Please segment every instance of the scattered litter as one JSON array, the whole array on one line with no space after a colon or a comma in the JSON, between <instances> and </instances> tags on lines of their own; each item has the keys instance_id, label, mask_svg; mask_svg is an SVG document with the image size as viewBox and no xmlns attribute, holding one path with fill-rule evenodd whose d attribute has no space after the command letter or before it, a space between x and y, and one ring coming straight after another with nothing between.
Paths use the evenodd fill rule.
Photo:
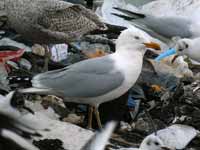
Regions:
<instances>
[{"instance_id":1,"label":"scattered litter","mask_svg":"<svg viewBox=\"0 0 200 150\"><path fill-rule=\"evenodd\" d=\"M154 149L143 148L149 144L148 140L157 140L164 148L191 150L200 150L200 72L199 74L200 64L184 56L180 56L172 63L173 55L162 60L153 58L144 60L142 72L136 84L126 93L116 100L104 103L99 108L101 122L106 126L104 130L96 133L86 129L86 126L88 109L87 105L70 103L64 103L62 97L58 97L51 95L46 96L37 94L29 95L24 95L25 101L25 105L33 111L34 115L20 109L20 113L12 113L16 115L22 114L19 120L21 122L29 120L31 124L30 126L38 129L42 137L35 137L27 142L31 142L41 150L103 150L104 148L110 150L156 150ZM61 69L67 66L86 59L91 59L108 55L115 51L115 40L123 29L128 27L137 28L138 26L114 15L111 13L120 13L112 7L118 7L138 12L144 12L159 16L174 15L190 17L192 19L199 18L200 1L196 0L137 0L133 1L129 0L93 0L93 9L97 8L96 13L101 16L101 20L108 23L108 30L92 32L71 43L67 43L52 45L48 45L51 54L51 58L48 66L50 70ZM33 76L44 71L43 67L45 58L45 50L43 46L38 44L27 41L10 29L3 31L4 27L0 32L0 95L0 102L3 104L4 97L9 91L29 87ZM167 40L165 44L151 36L152 40L160 44L163 51L173 47L175 41L181 38L176 36L172 41ZM65 0L70 2L79 3L85 6L89 3L85 1ZM105 124L113 120L118 121L118 125L112 135L111 134L116 124L112 122L107 125ZM152 57L159 55L162 51L156 51L152 50ZM13 76L19 82L15 83L9 81ZM92 121L97 128L95 116ZM175 53L175 49L171 49L171 53ZM4 24L1 19L0 27ZM147 53L147 58L151 53ZM38 121L41 125L37 126ZM149 67L152 63L153 67ZM75 11L79 8L74 8ZM111 140L107 143L109 138ZM92 7L90 3L89 7ZM45 128L46 130L40 130Z\"/></svg>"},{"instance_id":2,"label":"scattered litter","mask_svg":"<svg viewBox=\"0 0 200 150\"><path fill-rule=\"evenodd\" d=\"M57 45L53 45L50 49L52 56L51 56L53 61L58 62L59 62L63 60L67 59L68 53L68 45L66 44L55 44Z\"/></svg>"}]
</instances>

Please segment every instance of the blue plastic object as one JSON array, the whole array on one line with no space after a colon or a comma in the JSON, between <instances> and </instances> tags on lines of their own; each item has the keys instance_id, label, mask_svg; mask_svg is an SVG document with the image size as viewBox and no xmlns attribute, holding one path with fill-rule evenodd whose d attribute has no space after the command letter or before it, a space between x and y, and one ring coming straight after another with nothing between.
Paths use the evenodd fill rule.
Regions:
<instances>
[{"instance_id":1,"label":"blue plastic object","mask_svg":"<svg viewBox=\"0 0 200 150\"><path fill-rule=\"evenodd\" d=\"M127 103L128 107L134 108L136 104L134 99L133 99L131 95L129 95L128 100L128 105Z\"/></svg>"},{"instance_id":2,"label":"blue plastic object","mask_svg":"<svg viewBox=\"0 0 200 150\"><path fill-rule=\"evenodd\" d=\"M157 57L156 56L155 61L157 61L157 62L164 58L165 58L176 53L176 50L173 48L171 48L166 51L162 53Z\"/></svg>"}]
</instances>

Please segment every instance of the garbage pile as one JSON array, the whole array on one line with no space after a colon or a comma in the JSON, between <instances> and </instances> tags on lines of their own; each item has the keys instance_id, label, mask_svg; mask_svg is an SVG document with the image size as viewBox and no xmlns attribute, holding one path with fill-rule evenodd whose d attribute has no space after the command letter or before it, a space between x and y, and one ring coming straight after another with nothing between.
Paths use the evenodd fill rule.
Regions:
<instances>
[{"instance_id":1,"label":"garbage pile","mask_svg":"<svg viewBox=\"0 0 200 150\"><path fill-rule=\"evenodd\" d=\"M59 44L52 44L48 45L48 50L49 56L44 45L32 42L20 36L14 31L10 29L2 30L0 34L0 99L8 99L8 103L3 103L0 107L0 113L7 114L7 109L1 111L1 108L7 107L17 114L8 118L2 115L3 121L7 122L10 118L15 128L8 128L0 124L0 132L9 130L17 133L17 137L23 141L19 144L26 145L19 148L30 150L103 150L105 146L105 150L135 150L138 146L140 150L155 150L155 148L151 148L151 141L155 140L154 144L158 147L161 146L162 150L173 150L177 149L192 150L200 150L200 90L199 63L195 63L191 58L180 56L173 62L173 56L164 59L159 62L154 60L162 51L157 52L152 50L145 54L142 71L137 81L131 89L115 100L102 103L99 107L100 120L106 127L102 132L94 134L92 131L99 129L99 122L94 117L91 121L94 130L87 130L87 124L90 120L88 113L91 111L88 105L63 101L63 99L54 95L34 94L25 94L21 97L14 97L18 105L25 105L26 111L13 105L11 97L5 96L12 91L19 91L24 88L28 88L32 86L31 79L36 75L46 71L46 64L49 71L63 68L86 59L94 59L100 57L106 56L115 52L116 38L120 35L121 31L130 26L136 28L138 25L130 23L131 18L125 17L125 21L118 13L118 18L113 14L118 12L116 7L122 7L129 10L139 10L152 9L153 4L161 0L157 0L143 6L135 6L124 1L105 0L103 1L95 1L93 7L106 23L107 29L102 31L93 31L83 36L77 41ZM173 47L179 38L169 43L164 40L151 37L152 40L158 42L163 50ZM31 129L38 131L37 137L32 131L26 135L26 130L22 127L18 127L18 123L29 127L32 123ZM194 5L189 3L184 2L185 6L179 6L186 9L185 14L189 14ZM92 3L83 1L79 2L70 0L71 3L78 3L90 8ZM1 141L6 142L4 137L12 135L11 134L0 136L0 149L5 147L1 143ZM41 124L45 125L45 129L34 129L34 124ZM183 10L179 8L177 14L180 15ZM15 146L11 145L10 150L15 150ZM114 120L118 124L112 123L108 123ZM143 16L136 14L137 18ZM109 143L106 143L109 137L110 139ZM179 5L178 1L173 4ZM18 137L19 132L22 138ZM161 12L161 9L155 11ZM145 1L140 3L148 3ZM22 117L18 115L22 113Z\"/></svg>"}]
</instances>

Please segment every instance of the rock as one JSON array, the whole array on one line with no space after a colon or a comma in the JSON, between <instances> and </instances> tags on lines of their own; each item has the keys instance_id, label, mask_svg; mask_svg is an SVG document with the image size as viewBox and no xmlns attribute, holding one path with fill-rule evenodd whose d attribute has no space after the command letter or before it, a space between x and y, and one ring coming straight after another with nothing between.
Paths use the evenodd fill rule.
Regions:
<instances>
[{"instance_id":1,"label":"rock","mask_svg":"<svg viewBox=\"0 0 200 150\"><path fill-rule=\"evenodd\" d=\"M120 121L120 129L118 130L125 131L131 131L132 129L131 125L130 124L123 121Z\"/></svg>"},{"instance_id":2,"label":"rock","mask_svg":"<svg viewBox=\"0 0 200 150\"><path fill-rule=\"evenodd\" d=\"M40 56L45 56L45 50L43 46L42 48L42 46L38 44L34 44L32 47L32 53Z\"/></svg>"},{"instance_id":3,"label":"rock","mask_svg":"<svg viewBox=\"0 0 200 150\"><path fill-rule=\"evenodd\" d=\"M68 116L62 119L62 121L67 122L69 122L73 124L79 124L83 123L84 119L84 116L79 116L75 114L68 114Z\"/></svg>"},{"instance_id":4,"label":"rock","mask_svg":"<svg viewBox=\"0 0 200 150\"><path fill-rule=\"evenodd\" d=\"M139 118L136 122L135 125L135 129L138 130L143 131L147 133L150 132L151 128L150 130L150 125L147 120L143 118Z\"/></svg>"}]
</instances>

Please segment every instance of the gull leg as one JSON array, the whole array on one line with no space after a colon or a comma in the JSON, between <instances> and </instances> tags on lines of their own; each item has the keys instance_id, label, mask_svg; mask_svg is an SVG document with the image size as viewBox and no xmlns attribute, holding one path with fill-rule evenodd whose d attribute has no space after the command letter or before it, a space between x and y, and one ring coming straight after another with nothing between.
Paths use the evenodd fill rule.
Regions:
<instances>
[{"instance_id":1,"label":"gull leg","mask_svg":"<svg viewBox=\"0 0 200 150\"><path fill-rule=\"evenodd\" d=\"M45 71L43 72L48 71L48 64L51 56L49 48L47 45L45 45L44 44L45 54L44 58L45 56L44 60L45 58L44 63L43 69Z\"/></svg>"},{"instance_id":2,"label":"gull leg","mask_svg":"<svg viewBox=\"0 0 200 150\"><path fill-rule=\"evenodd\" d=\"M97 121L98 126L101 130L102 128L102 126L100 118L99 112L97 107L94 107L94 111Z\"/></svg>"},{"instance_id":3,"label":"gull leg","mask_svg":"<svg viewBox=\"0 0 200 150\"><path fill-rule=\"evenodd\" d=\"M89 106L88 117L88 128L91 129L92 129L92 125L93 111L94 110L93 106Z\"/></svg>"}]
</instances>

